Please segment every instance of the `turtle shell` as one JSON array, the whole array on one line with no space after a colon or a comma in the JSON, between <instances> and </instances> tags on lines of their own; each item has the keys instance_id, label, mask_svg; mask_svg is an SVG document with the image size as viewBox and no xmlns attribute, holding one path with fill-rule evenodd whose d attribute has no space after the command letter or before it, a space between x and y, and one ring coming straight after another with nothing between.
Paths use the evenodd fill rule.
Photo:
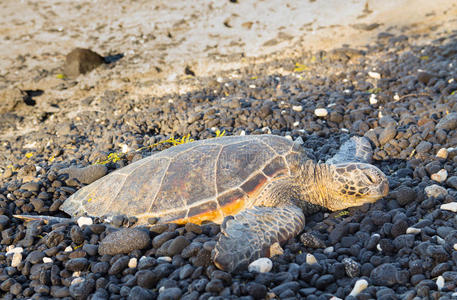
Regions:
<instances>
[{"instance_id":1,"label":"turtle shell","mask_svg":"<svg viewBox=\"0 0 457 300\"><path fill-rule=\"evenodd\" d=\"M184 223L188 222L199 223L206 221L221 222L226 215L234 215L245 208L253 206L255 198L268 183L280 177L293 176L296 172L298 166L308 157L299 145L286 138L272 135L258 135L256 136L239 136L225 137L192 142L172 147L119 169L80 189L62 204L61 209L74 217L83 215L98 216L111 216L120 214L138 217L138 224L146 223L148 218L156 217L162 222Z\"/></svg>"}]
</instances>

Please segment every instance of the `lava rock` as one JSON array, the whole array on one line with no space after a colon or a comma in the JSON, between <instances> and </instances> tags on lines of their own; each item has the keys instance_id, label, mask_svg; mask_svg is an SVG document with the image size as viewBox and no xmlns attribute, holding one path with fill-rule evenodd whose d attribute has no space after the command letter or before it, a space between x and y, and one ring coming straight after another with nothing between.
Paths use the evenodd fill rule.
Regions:
<instances>
[{"instance_id":1,"label":"lava rock","mask_svg":"<svg viewBox=\"0 0 457 300\"><path fill-rule=\"evenodd\" d=\"M400 206L405 206L410 203L414 201L416 198L416 193L412 188L405 186L401 186L395 190L395 197L397 201Z\"/></svg>"},{"instance_id":2,"label":"lava rock","mask_svg":"<svg viewBox=\"0 0 457 300\"><path fill-rule=\"evenodd\" d=\"M361 265L357 262L350 258L344 258L342 262L343 262L346 274L351 278L359 277L361 269Z\"/></svg>"},{"instance_id":3,"label":"lava rock","mask_svg":"<svg viewBox=\"0 0 457 300\"><path fill-rule=\"evenodd\" d=\"M304 232L300 237L300 240L303 244L305 247L316 248L325 248L325 243L313 234Z\"/></svg>"},{"instance_id":4,"label":"lava rock","mask_svg":"<svg viewBox=\"0 0 457 300\"><path fill-rule=\"evenodd\" d=\"M100 65L105 63L104 58L95 52L89 49L76 48L70 52L66 57L64 67L64 74L68 77L73 78L91 71Z\"/></svg>"},{"instance_id":5,"label":"lava rock","mask_svg":"<svg viewBox=\"0 0 457 300\"><path fill-rule=\"evenodd\" d=\"M396 275L397 271L397 267L396 267L392 264L388 263L384 263L375 268L371 271L370 278L371 282L375 285L382 286L392 286L396 284L397 282Z\"/></svg>"}]
</instances>

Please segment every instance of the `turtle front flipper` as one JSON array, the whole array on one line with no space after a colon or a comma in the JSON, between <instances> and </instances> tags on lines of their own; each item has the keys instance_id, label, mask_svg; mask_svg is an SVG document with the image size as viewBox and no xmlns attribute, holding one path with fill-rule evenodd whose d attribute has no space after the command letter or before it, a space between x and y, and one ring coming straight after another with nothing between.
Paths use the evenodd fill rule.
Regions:
<instances>
[{"instance_id":1,"label":"turtle front flipper","mask_svg":"<svg viewBox=\"0 0 457 300\"><path fill-rule=\"evenodd\" d=\"M302 210L298 207L291 205L292 206L272 207L255 207L246 210L234 216L227 216L221 226L221 236L213 251L213 259L216 266L220 269L230 272L241 270L246 268L250 262L262 257L269 256L269 252L270 246L276 242L284 242L295 236L304 228L305 218Z\"/></svg>"},{"instance_id":2,"label":"turtle front flipper","mask_svg":"<svg viewBox=\"0 0 457 300\"><path fill-rule=\"evenodd\" d=\"M369 141L366 137L353 136L341 146L338 152L331 158L326 161L327 164L337 164L351 162L371 163L373 154L373 150Z\"/></svg>"}]
</instances>

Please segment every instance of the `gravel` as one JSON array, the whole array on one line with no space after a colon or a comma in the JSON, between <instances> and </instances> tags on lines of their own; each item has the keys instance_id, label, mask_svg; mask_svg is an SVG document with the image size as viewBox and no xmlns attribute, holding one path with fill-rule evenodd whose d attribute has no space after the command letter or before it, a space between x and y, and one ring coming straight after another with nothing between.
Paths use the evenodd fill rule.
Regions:
<instances>
[{"instance_id":1,"label":"gravel","mask_svg":"<svg viewBox=\"0 0 457 300\"><path fill-rule=\"evenodd\" d=\"M81 99L81 105L88 108L76 118L59 115L38 119L35 132L0 138L0 265L0 297L6 299L21 298L132 299L207 299L211 297L257 299L273 297L286 298L326 299L335 296L342 299L349 296L357 281L365 279L369 286L357 295L357 299L384 299L424 297L452 299L457 287L457 220L453 202L457 202L457 110L456 61L457 45L455 33L424 45L415 42L414 37L383 35L363 51L342 49L329 53L321 52L233 71L237 78L220 73L221 80L199 77L201 87L192 92L134 99L119 91L107 90L96 99ZM320 212L308 217L304 233L282 245L285 252L266 261L268 272L247 271L231 274L219 270L212 264L211 253L220 233L220 227L214 224L194 225L158 224L151 218L151 228L126 228L136 220L118 215L109 226L96 218L93 222L45 224L39 221L24 222L12 216L18 214L37 214L67 217L58 208L65 199L81 187L114 170L170 146L166 143L149 147L174 135L202 139L215 137L217 128L229 135L270 133L301 140L303 146L318 160L327 160L350 135L364 135L372 141L374 148L374 163L389 177L390 193L378 202L334 213ZM288 75L269 74L264 71L269 64L292 70L297 61L306 62L309 70ZM0 127L5 126L23 93L17 91L1 110ZM138 150L119 155L119 159L100 166L94 162L107 160L110 152L121 153L127 149ZM432 175L443 170L449 175L441 182L432 180ZM21 110L33 109L40 110L37 106L21 106ZM446 149L446 155L436 155L442 149ZM377 101L369 101L375 93Z\"/></svg>"}]
</instances>

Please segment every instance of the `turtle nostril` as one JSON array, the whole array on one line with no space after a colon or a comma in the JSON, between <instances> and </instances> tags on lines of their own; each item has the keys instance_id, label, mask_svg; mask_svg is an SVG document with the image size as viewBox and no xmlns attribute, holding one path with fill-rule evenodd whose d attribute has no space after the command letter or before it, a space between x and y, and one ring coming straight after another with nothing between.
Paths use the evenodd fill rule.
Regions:
<instances>
[{"instance_id":1,"label":"turtle nostril","mask_svg":"<svg viewBox=\"0 0 457 300\"><path fill-rule=\"evenodd\" d=\"M383 198L385 195L386 197L389 191L389 185L386 183L385 182L382 186L382 192Z\"/></svg>"},{"instance_id":2,"label":"turtle nostril","mask_svg":"<svg viewBox=\"0 0 457 300\"><path fill-rule=\"evenodd\" d=\"M374 178L372 176L368 175L366 175L367 180L372 184L376 183L375 182Z\"/></svg>"}]
</instances>

